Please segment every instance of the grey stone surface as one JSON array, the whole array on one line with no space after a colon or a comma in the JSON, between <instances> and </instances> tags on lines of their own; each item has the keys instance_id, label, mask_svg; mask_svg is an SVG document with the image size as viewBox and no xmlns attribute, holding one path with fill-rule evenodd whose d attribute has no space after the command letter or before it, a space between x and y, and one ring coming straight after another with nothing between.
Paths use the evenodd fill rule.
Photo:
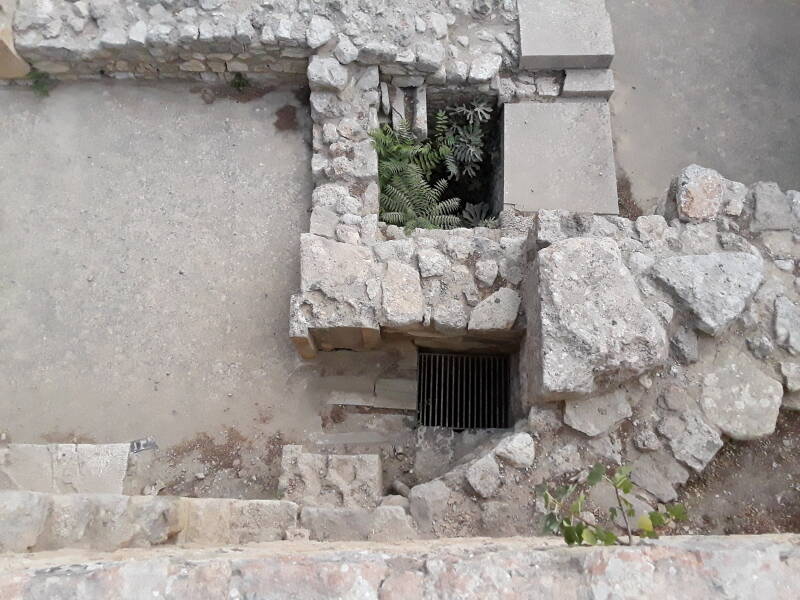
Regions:
<instances>
[{"instance_id":1,"label":"grey stone surface","mask_svg":"<svg viewBox=\"0 0 800 600\"><path fill-rule=\"evenodd\" d=\"M474 491L482 498L490 498L496 493L500 485L500 472L496 461L491 454L487 454L474 462L466 469L466 480Z\"/></svg>"},{"instance_id":2,"label":"grey stone surface","mask_svg":"<svg viewBox=\"0 0 800 600\"><path fill-rule=\"evenodd\" d=\"M679 416L671 416L661 421L658 427L659 432L669 439L674 457L700 473L722 447L723 443L717 430L708 425L697 412L688 411Z\"/></svg>"},{"instance_id":3,"label":"grey stone surface","mask_svg":"<svg viewBox=\"0 0 800 600\"><path fill-rule=\"evenodd\" d=\"M0 239L0 280L13 283L3 289L3 325L0 329L0 422L13 441L30 442L85 440L128 441L151 434L163 449L203 434L217 440L229 427L245 437L320 427L316 401L289 380L297 364L287 334L290 295L299 287L298 236L307 227L311 187L308 172L309 151L301 132L306 125L305 110L290 91L274 92L246 104L220 98L208 105L186 85L161 81L157 86L104 82L63 83L44 100L24 88L0 87L0 131L0 154L3 164L0 193L3 214ZM277 111L288 105L295 109L300 130L281 131L274 126ZM294 400L291 416L275 409L290 395ZM258 420L264 410L275 416L267 427Z\"/></svg>"},{"instance_id":4,"label":"grey stone surface","mask_svg":"<svg viewBox=\"0 0 800 600\"><path fill-rule=\"evenodd\" d=\"M748 253L734 252L669 257L658 261L652 271L693 314L698 328L711 335L717 335L743 312L748 302L763 281L763 262L761 258Z\"/></svg>"},{"instance_id":5,"label":"grey stone surface","mask_svg":"<svg viewBox=\"0 0 800 600\"><path fill-rule=\"evenodd\" d=\"M725 434L736 440L749 440L762 438L774 432L783 394L780 382L764 374L759 363L747 354L728 347L724 347L715 357L713 369L704 375L701 399L701 405L707 418Z\"/></svg>"},{"instance_id":6,"label":"grey stone surface","mask_svg":"<svg viewBox=\"0 0 800 600\"><path fill-rule=\"evenodd\" d=\"M624 390L618 389L603 395L595 396L587 399L569 400L565 401L564 421L567 425L592 437L605 433L613 428L619 423L633 414Z\"/></svg>"},{"instance_id":7,"label":"grey stone surface","mask_svg":"<svg viewBox=\"0 0 800 600\"><path fill-rule=\"evenodd\" d=\"M670 339L670 346L673 353L679 362L683 364L691 364L697 361L699 357L698 340L697 335L693 329L686 327L680 327Z\"/></svg>"},{"instance_id":8,"label":"grey stone surface","mask_svg":"<svg viewBox=\"0 0 800 600\"><path fill-rule=\"evenodd\" d=\"M382 506L373 510L321 507L304 507L301 512L300 524L309 531L311 539L321 541L355 540L400 541L417 537L411 518L402 507L395 506Z\"/></svg>"},{"instance_id":9,"label":"grey stone surface","mask_svg":"<svg viewBox=\"0 0 800 600\"><path fill-rule=\"evenodd\" d=\"M46 496L22 491L17 492L0 492L0 552L26 552L34 547L38 538L44 529L49 510Z\"/></svg>"},{"instance_id":10,"label":"grey stone surface","mask_svg":"<svg viewBox=\"0 0 800 600\"><path fill-rule=\"evenodd\" d=\"M329 455L306 452L298 445L285 445L283 450L278 491L281 498L297 502L306 506L325 506L351 508L373 508L378 504L383 494L383 477L380 456L376 454Z\"/></svg>"},{"instance_id":11,"label":"grey stone surface","mask_svg":"<svg viewBox=\"0 0 800 600\"><path fill-rule=\"evenodd\" d=\"M785 388L788 392L796 392L800 391L800 362L782 361L780 366Z\"/></svg>"},{"instance_id":12,"label":"grey stone surface","mask_svg":"<svg viewBox=\"0 0 800 600\"><path fill-rule=\"evenodd\" d=\"M501 288L477 304L470 314L468 329L472 332L494 332L510 330L516 321L521 301L519 294L515 290L508 288Z\"/></svg>"},{"instance_id":13,"label":"grey stone surface","mask_svg":"<svg viewBox=\"0 0 800 600\"><path fill-rule=\"evenodd\" d=\"M494 451L495 455L503 461L517 468L528 468L533 464L535 457L535 444L531 436L526 433L516 433L501 440L496 446Z\"/></svg>"},{"instance_id":14,"label":"grey stone surface","mask_svg":"<svg viewBox=\"0 0 800 600\"><path fill-rule=\"evenodd\" d=\"M750 193L754 202L754 210L751 230L755 231L778 230L790 230L800 225L800 223L794 214L788 198L774 182L759 182L753 185Z\"/></svg>"},{"instance_id":15,"label":"grey stone surface","mask_svg":"<svg viewBox=\"0 0 800 600\"><path fill-rule=\"evenodd\" d=\"M459 300L445 298L439 301L434 307L432 317L432 322L435 329L444 333L456 333L466 331L469 321L469 319L463 303Z\"/></svg>"},{"instance_id":16,"label":"grey stone surface","mask_svg":"<svg viewBox=\"0 0 800 600\"><path fill-rule=\"evenodd\" d=\"M374 389L375 400L372 405L378 408L388 408L411 411L416 410L417 402L417 380L406 378L380 378L375 381Z\"/></svg>"},{"instance_id":17,"label":"grey stone surface","mask_svg":"<svg viewBox=\"0 0 800 600\"><path fill-rule=\"evenodd\" d=\"M485 287L491 287L494 283L497 277L498 271L498 266L496 261L490 259L486 260L481 260L476 263L475 272L475 277L479 283L481 285Z\"/></svg>"},{"instance_id":18,"label":"grey stone surface","mask_svg":"<svg viewBox=\"0 0 800 600\"><path fill-rule=\"evenodd\" d=\"M519 3L520 39L520 67L526 69L593 69L609 67L614 57L614 44L610 18L603 0L554 1L550 0L529 0Z\"/></svg>"},{"instance_id":19,"label":"grey stone surface","mask_svg":"<svg viewBox=\"0 0 800 600\"><path fill-rule=\"evenodd\" d=\"M647 0L606 0L614 30L617 55L613 64L617 88L611 99L616 159L621 172L630 180L633 197L646 213L651 212L672 178L690 161L716 169L721 173L749 183L763 179L777 181L789 188L800 189L800 137L796 126L784 127L780 115L800 113L800 64L793 58L797 46L795 25L800 19L800 5L792 2L753 2L749 0L730 0L724 3L675 0L655 4ZM741 23L748 23L752 61L730 61L741 42ZM729 91L748 81L748 102L743 104ZM681 81L669 96L663 93L663 81ZM777 79L771 76L778 71L784 75ZM726 69L713 68L725 63Z\"/></svg>"},{"instance_id":20,"label":"grey stone surface","mask_svg":"<svg viewBox=\"0 0 800 600\"><path fill-rule=\"evenodd\" d=\"M658 597L667 599L702 600L719 597L794 600L800 580L795 564L799 560L800 548L796 534L755 536L668 536L641 544L611 547L567 548L549 538L510 538L488 542L482 539L447 540L433 548L429 542L342 544L275 543L239 548L176 549L166 552L156 549L111 555L83 552L5 558L4 596L9 600L71 597L78 588L86 599L139 600L144 597L215 598L255 597L378 598L389 600L430 597L479 599L503 597L512 593L521 597L567 599L574 590L585 590L587 597L611 597L609 590L624 590L624 598Z\"/></svg>"},{"instance_id":21,"label":"grey stone surface","mask_svg":"<svg viewBox=\"0 0 800 600\"><path fill-rule=\"evenodd\" d=\"M659 500L663 502L671 502L677 500L677 493L674 485L683 485L689 479L689 471L682 466L666 453L662 452L644 454L632 463L631 479L633 483L651 493Z\"/></svg>"},{"instance_id":22,"label":"grey stone surface","mask_svg":"<svg viewBox=\"0 0 800 600\"><path fill-rule=\"evenodd\" d=\"M567 69L561 94L564 98L579 97L599 97L607 100L611 97L614 91L614 77L612 69Z\"/></svg>"},{"instance_id":23,"label":"grey stone surface","mask_svg":"<svg viewBox=\"0 0 800 600\"><path fill-rule=\"evenodd\" d=\"M479 55L472 63L469 72L469 81L475 83L488 82L497 74L502 64L502 57L497 54L487 54Z\"/></svg>"},{"instance_id":24,"label":"grey stone surface","mask_svg":"<svg viewBox=\"0 0 800 600\"><path fill-rule=\"evenodd\" d=\"M447 257L438 250L429 248L419 250L418 255L418 263L421 277L443 276L450 266L450 263Z\"/></svg>"},{"instance_id":25,"label":"grey stone surface","mask_svg":"<svg viewBox=\"0 0 800 600\"><path fill-rule=\"evenodd\" d=\"M51 444L47 445L15 444L0 447L0 489L12 489L51 493L99 493L122 494L128 465L130 443L116 444Z\"/></svg>"},{"instance_id":26,"label":"grey stone surface","mask_svg":"<svg viewBox=\"0 0 800 600\"><path fill-rule=\"evenodd\" d=\"M410 512L416 523L417 527L420 531L428 534L433 533L436 522L441 519L447 507L452 491L439 479L417 485L412 488L409 495L410 507Z\"/></svg>"},{"instance_id":27,"label":"grey stone surface","mask_svg":"<svg viewBox=\"0 0 800 600\"><path fill-rule=\"evenodd\" d=\"M387 326L401 328L413 326L421 323L424 313L424 303L418 271L406 264L396 261L389 261L382 282L382 323Z\"/></svg>"},{"instance_id":28,"label":"grey stone surface","mask_svg":"<svg viewBox=\"0 0 800 600\"><path fill-rule=\"evenodd\" d=\"M777 343L791 354L796 355L800 354L800 307L785 296L777 296L774 305L775 310L774 327L775 336Z\"/></svg>"},{"instance_id":29,"label":"grey stone surface","mask_svg":"<svg viewBox=\"0 0 800 600\"><path fill-rule=\"evenodd\" d=\"M540 251L532 268L538 287L527 291L528 334L532 356L528 357L536 395L549 399L571 398L589 394L643 373L666 362L668 352L667 336L657 317L645 307L632 276L624 264L616 241L606 238L572 238L557 242ZM538 299L533 303L532 293L538 294Z\"/></svg>"},{"instance_id":30,"label":"grey stone surface","mask_svg":"<svg viewBox=\"0 0 800 600\"><path fill-rule=\"evenodd\" d=\"M506 207L513 206L519 211L530 212L542 209L556 209L607 214L618 214L617 193L609 109L607 104L599 99L571 102L506 104L504 108L502 128L504 165L503 174L503 202ZM540 151L519 152L519 148L531 148L532 142Z\"/></svg>"}]
</instances>

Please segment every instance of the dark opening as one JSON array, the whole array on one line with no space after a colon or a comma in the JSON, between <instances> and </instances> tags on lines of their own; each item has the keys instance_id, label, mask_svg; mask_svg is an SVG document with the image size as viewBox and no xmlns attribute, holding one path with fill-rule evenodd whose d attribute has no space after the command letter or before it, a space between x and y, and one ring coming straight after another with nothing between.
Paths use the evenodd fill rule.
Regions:
<instances>
[{"instance_id":1,"label":"dark opening","mask_svg":"<svg viewBox=\"0 0 800 600\"><path fill-rule=\"evenodd\" d=\"M484 103L491 113L488 121L479 125L481 143L477 147L481 149L482 158L474 174L449 179L446 197L460 197L462 216L465 220L464 226L471 227L482 225L481 220L496 217L497 212L493 198L493 183L496 177L496 170L501 159L500 136L500 109L495 98L489 97L460 96L454 95L444 99L428 99L428 126L429 136L435 129L435 116L438 111L452 109L458 106L471 107L475 102ZM448 177L448 170L443 166L434 175L434 180Z\"/></svg>"},{"instance_id":2,"label":"dark opening","mask_svg":"<svg viewBox=\"0 0 800 600\"><path fill-rule=\"evenodd\" d=\"M420 350L418 356L417 421L419 425L459 429L508 428L510 419L510 356L503 354L462 354Z\"/></svg>"}]
</instances>

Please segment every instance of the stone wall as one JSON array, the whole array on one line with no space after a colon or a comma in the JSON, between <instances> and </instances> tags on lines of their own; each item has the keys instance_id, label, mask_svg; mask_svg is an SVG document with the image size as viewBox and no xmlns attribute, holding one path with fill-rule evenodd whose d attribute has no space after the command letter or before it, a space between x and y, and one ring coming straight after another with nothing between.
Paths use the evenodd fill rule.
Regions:
<instances>
[{"instance_id":1,"label":"stone wall","mask_svg":"<svg viewBox=\"0 0 800 600\"><path fill-rule=\"evenodd\" d=\"M228 73L245 72L259 79L281 80L305 73L308 57L321 47L337 47L340 58L366 65L382 64L388 77L414 77L432 83L488 83L504 62L509 65L518 52L515 2L477 3L437 0L418 0L402 3L375 2L366 4L350 0L334 3L304 0L279 0L267 3L254 0L186 0L157 2L148 0L53 2L49 0L20 0L13 26L20 55L36 68L62 78L110 76L146 78L169 77L215 79Z\"/></svg>"},{"instance_id":2,"label":"stone wall","mask_svg":"<svg viewBox=\"0 0 800 600\"><path fill-rule=\"evenodd\" d=\"M667 538L632 547L565 548L541 539L447 541L431 544L354 545L316 544L261 545L235 549L140 551L134 554L90 555L74 552L58 555L2 559L5 576L0 581L0 596L7 600L73 597L78 589L85 600L112 598L131 600L146 597L207 599L230 598L288 598L300 595L306 598L379 598L386 600L432 597L479 599L499 597L573 599L589 597L626 599L655 598L687 600L717 598L788 600L795 598L800 581L800 542L796 536Z\"/></svg>"}]
</instances>

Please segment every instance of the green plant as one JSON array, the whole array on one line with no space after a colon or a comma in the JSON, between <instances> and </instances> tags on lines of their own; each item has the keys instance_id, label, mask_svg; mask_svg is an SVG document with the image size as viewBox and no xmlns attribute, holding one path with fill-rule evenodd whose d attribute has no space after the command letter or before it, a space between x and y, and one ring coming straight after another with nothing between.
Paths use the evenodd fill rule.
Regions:
<instances>
[{"instance_id":1,"label":"green plant","mask_svg":"<svg viewBox=\"0 0 800 600\"><path fill-rule=\"evenodd\" d=\"M602 465L598 464L592 468L583 486L574 484L551 491L546 486L541 488L547 512L545 520L545 531L562 536L568 545L599 545L632 544L634 531L644 538L658 538L657 530L688 518L685 507L681 504L668 505L664 511L652 511L640 517L635 526L630 523L636 512L626 495L633 491L634 485L630 478L632 467L624 466L612 472ZM608 482L614 490L617 506L609 508L609 516L612 521L621 515L627 534L627 541L622 541L610 530L588 521L582 517L586 498L585 489L596 485L602 481Z\"/></svg>"},{"instance_id":2,"label":"green plant","mask_svg":"<svg viewBox=\"0 0 800 600\"><path fill-rule=\"evenodd\" d=\"M464 177L476 177L484 156L484 149L486 130L486 124L491 119L492 108L484 102L474 102L470 105L461 105L437 112L434 118L434 140L438 146L450 148L446 155L451 157L446 163L447 170L450 177L457 179Z\"/></svg>"},{"instance_id":3,"label":"green plant","mask_svg":"<svg viewBox=\"0 0 800 600\"><path fill-rule=\"evenodd\" d=\"M419 142L412 134L408 123L402 122L396 131L387 125L371 133L379 159L380 217L384 222L404 227L409 230L415 228L453 228L461 224L457 213L462 202L457 198L442 198L447 186L446 178L439 178L432 185L429 180L447 152L428 142Z\"/></svg>"},{"instance_id":4,"label":"green plant","mask_svg":"<svg viewBox=\"0 0 800 600\"><path fill-rule=\"evenodd\" d=\"M490 208L488 204L484 203L480 203L476 204L468 203L462 213L461 217L464 223L471 227L481 227L496 228L498 224L497 217L490 217Z\"/></svg>"},{"instance_id":5,"label":"green plant","mask_svg":"<svg viewBox=\"0 0 800 600\"><path fill-rule=\"evenodd\" d=\"M491 116L492 109L487 103L478 102L468 105L462 105L437 112L434 118L432 135L427 140L417 140L408 123L403 120L395 130L387 124L370 134L379 159L380 218L385 222L408 228L452 228L465 224L473 226L496 226L496 219L491 218L488 205L469 204L459 218L462 202L457 198L444 198L450 181L477 177L479 168L484 158L485 126Z\"/></svg>"},{"instance_id":6,"label":"green plant","mask_svg":"<svg viewBox=\"0 0 800 600\"><path fill-rule=\"evenodd\" d=\"M32 68L26 77L31 81L31 89L38 95L44 97L49 96L50 90L54 87L55 83L52 77L48 73Z\"/></svg>"},{"instance_id":7,"label":"green plant","mask_svg":"<svg viewBox=\"0 0 800 600\"><path fill-rule=\"evenodd\" d=\"M249 88L251 84L249 80L244 74L240 72L236 72L230 82L230 86L236 90L236 91L241 93L244 89Z\"/></svg>"}]
</instances>

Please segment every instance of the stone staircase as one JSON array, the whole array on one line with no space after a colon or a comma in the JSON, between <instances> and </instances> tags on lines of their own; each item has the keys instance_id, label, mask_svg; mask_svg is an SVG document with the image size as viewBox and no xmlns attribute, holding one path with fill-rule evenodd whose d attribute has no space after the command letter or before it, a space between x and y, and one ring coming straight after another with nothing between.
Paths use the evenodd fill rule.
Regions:
<instances>
[{"instance_id":1,"label":"stone staircase","mask_svg":"<svg viewBox=\"0 0 800 600\"><path fill-rule=\"evenodd\" d=\"M129 471L130 443L118 444L8 444L0 448L0 552L34 552L71 548L110 551L122 548L173 545L225 546L290 539L391 541L418 537L408 510L408 501L400 496L384 496L383 467L379 454L336 454L305 451L301 445L284 446L279 487L280 499L251 500L130 495L125 493Z\"/></svg>"}]
</instances>

